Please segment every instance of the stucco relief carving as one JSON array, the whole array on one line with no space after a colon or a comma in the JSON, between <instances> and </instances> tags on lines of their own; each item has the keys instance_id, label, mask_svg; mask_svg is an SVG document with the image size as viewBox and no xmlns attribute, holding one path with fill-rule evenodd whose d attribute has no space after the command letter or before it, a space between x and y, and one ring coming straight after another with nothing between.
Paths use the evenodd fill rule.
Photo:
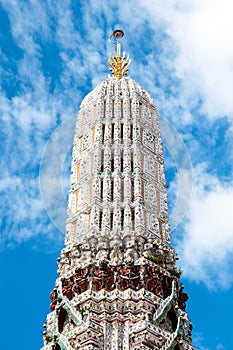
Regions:
<instances>
[{"instance_id":1,"label":"stucco relief carving","mask_svg":"<svg viewBox=\"0 0 233 350\"><path fill-rule=\"evenodd\" d=\"M135 228L139 227L143 227L144 225L144 211L141 205L142 204L138 204L135 208Z\"/></svg>"},{"instance_id":2,"label":"stucco relief carving","mask_svg":"<svg viewBox=\"0 0 233 350\"><path fill-rule=\"evenodd\" d=\"M131 258L129 259L136 260L139 256L137 250L137 244L135 240L131 240L126 243L126 249L125 256L127 259Z\"/></svg>"},{"instance_id":3,"label":"stucco relief carving","mask_svg":"<svg viewBox=\"0 0 233 350\"><path fill-rule=\"evenodd\" d=\"M80 166L80 179L85 177L89 175L90 173L90 156L89 154L87 155L86 156L82 158Z\"/></svg>"},{"instance_id":4,"label":"stucco relief carving","mask_svg":"<svg viewBox=\"0 0 233 350\"><path fill-rule=\"evenodd\" d=\"M158 181L159 181L163 184L165 184L165 178L164 169L164 165L162 164L158 164Z\"/></svg>"},{"instance_id":5,"label":"stucco relief carving","mask_svg":"<svg viewBox=\"0 0 233 350\"><path fill-rule=\"evenodd\" d=\"M77 235L79 235L88 230L88 215L84 213L80 213L82 214L79 214L76 223L77 221L76 227L76 231Z\"/></svg>"},{"instance_id":6,"label":"stucco relief carving","mask_svg":"<svg viewBox=\"0 0 233 350\"><path fill-rule=\"evenodd\" d=\"M96 115L99 121L102 121L104 114L104 101L101 99L100 98L97 102L96 113Z\"/></svg>"},{"instance_id":7,"label":"stucco relief carving","mask_svg":"<svg viewBox=\"0 0 233 350\"><path fill-rule=\"evenodd\" d=\"M155 173L156 163L155 155L153 154L146 154L144 158L144 168L145 172L146 172L151 175L155 177Z\"/></svg>"},{"instance_id":8,"label":"stucco relief carving","mask_svg":"<svg viewBox=\"0 0 233 350\"><path fill-rule=\"evenodd\" d=\"M106 228L110 228L110 210L108 206L105 206L103 210L102 223L102 229Z\"/></svg>"},{"instance_id":9,"label":"stucco relief carving","mask_svg":"<svg viewBox=\"0 0 233 350\"><path fill-rule=\"evenodd\" d=\"M94 172L99 173L101 172L102 160L102 152L101 148L96 148L94 152L93 167Z\"/></svg>"},{"instance_id":10,"label":"stucco relief carving","mask_svg":"<svg viewBox=\"0 0 233 350\"><path fill-rule=\"evenodd\" d=\"M105 200L105 201L111 198L111 179L109 175L105 175L103 182L103 200Z\"/></svg>"},{"instance_id":11,"label":"stucco relief carving","mask_svg":"<svg viewBox=\"0 0 233 350\"><path fill-rule=\"evenodd\" d=\"M143 132L143 141L144 145L145 145L153 151L154 151L155 145L155 137L153 133L149 130L148 129L144 129Z\"/></svg>"},{"instance_id":12,"label":"stucco relief carving","mask_svg":"<svg viewBox=\"0 0 233 350\"><path fill-rule=\"evenodd\" d=\"M101 124L97 124L95 128L95 133L94 138L95 142L99 142L102 141L102 126Z\"/></svg>"},{"instance_id":13,"label":"stucco relief carving","mask_svg":"<svg viewBox=\"0 0 233 350\"><path fill-rule=\"evenodd\" d=\"M89 203L90 195L90 188L88 183L83 183L80 188L79 190L78 203L78 204L80 208L84 205L88 204Z\"/></svg>"},{"instance_id":14,"label":"stucco relief carving","mask_svg":"<svg viewBox=\"0 0 233 350\"><path fill-rule=\"evenodd\" d=\"M121 150L118 148L114 150L114 171L116 171L120 172L121 168Z\"/></svg>"},{"instance_id":15,"label":"stucco relief carving","mask_svg":"<svg viewBox=\"0 0 233 350\"><path fill-rule=\"evenodd\" d=\"M134 179L134 197L135 199L139 199L142 198L142 183L140 175L137 173Z\"/></svg>"},{"instance_id":16,"label":"stucco relief carving","mask_svg":"<svg viewBox=\"0 0 233 350\"><path fill-rule=\"evenodd\" d=\"M73 248L71 254L71 264L72 266L76 266L79 262L81 257L81 244L79 243L77 243L73 245Z\"/></svg>"},{"instance_id":17,"label":"stucco relief carving","mask_svg":"<svg viewBox=\"0 0 233 350\"><path fill-rule=\"evenodd\" d=\"M168 242L170 242L170 225L168 219L162 224L163 236L164 236L163 238Z\"/></svg>"},{"instance_id":18,"label":"stucco relief carving","mask_svg":"<svg viewBox=\"0 0 233 350\"><path fill-rule=\"evenodd\" d=\"M167 197L166 193L161 193L160 196L160 208L162 212L167 213L168 211L168 204Z\"/></svg>"},{"instance_id":19,"label":"stucco relief carving","mask_svg":"<svg viewBox=\"0 0 233 350\"><path fill-rule=\"evenodd\" d=\"M134 170L141 170L142 166L142 155L140 150L138 149L134 149L133 154L133 160Z\"/></svg>"},{"instance_id":20,"label":"stucco relief carving","mask_svg":"<svg viewBox=\"0 0 233 350\"><path fill-rule=\"evenodd\" d=\"M73 214L76 213L78 204L79 190L76 191L71 194L72 196L72 212Z\"/></svg>"},{"instance_id":21,"label":"stucco relief carving","mask_svg":"<svg viewBox=\"0 0 233 350\"><path fill-rule=\"evenodd\" d=\"M90 130L89 130L83 135L82 140L82 149L83 151L90 147L91 143Z\"/></svg>"},{"instance_id":22,"label":"stucco relief carving","mask_svg":"<svg viewBox=\"0 0 233 350\"><path fill-rule=\"evenodd\" d=\"M131 178L129 174L126 174L124 180L124 200L131 200L131 190L132 186L131 181L132 183Z\"/></svg>"},{"instance_id":23,"label":"stucco relief carving","mask_svg":"<svg viewBox=\"0 0 233 350\"><path fill-rule=\"evenodd\" d=\"M112 132L112 124L109 122L105 124L105 127L104 140L105 141L111 140Z\"/></svg>"},{"instance_id":24,"label":"stucco relief carving","mask_svg":"<svg viewBox=\"0 0 233 350\"><path fill-rule=\"evenodd\" d=\"M118 140L118 142L121 138L121 132L120 123L115 123L114 126L114 140Z\"/></svg>"},{"instance_id":25,"label":"stucco relief carving","mask_svg":"<svg viewBox=\"0 0 233 350\"><path fill-rule=\"evenodd\" d=\"M99 208L95 205L94 205L91 210L91 221L90 223L92 228L93 227L99 228Z\"/></svg>"},{"instance_id":26,"label":"stucco relief carving","mask_svg":"<svg viewBox=\"0 0 233 350\"><path fill-rule=\"evenodd\" d=\"M100 197L101 187L101 180L99 176L95 176L94 180L93 178L93 183L92 187L93 197L98 196L96 197Z\"/></svg>"},{"instance_id":27,"label":"stucco relief carving","mask_svg":"<svg viewBox=\"0 0 233 350\"><path fill-rule=\"evenodd\" d=\"M119 175L118 174L114 176L114 181L113 183L114 187L113 192L114 190L114 199L120 199L121 195L121 179Z\"/></svg>"},{"instance_id":28,"label":"stucco relief carving","mask_svg":"<svg viewBox=\"0 0 233 350\"><path fill-rule=\"evenodd\" d=\"M85 123L88 124L92 122L93 121L93 117L95 113L93 113L94 111L92 110L95 110L95 106L93 104L89 104L91 105L88 105L85 111Z\"/></svg>"},{"instance_id":29,"label":"stucco relief carving","mask_svg":"<svg viewBox=\"0 0 233 350\"><path fill-rule=\"evenodd\" d=\"M132 221L131 210L129 205L128 204L125 208L124 213L124 227L132 227Z\"/></svg>"},{"instance_id":30,"label":"stucco relief carving","mask_svg":"<svg viewBox=\"0 0 233 350\"><path fill-rule=\"evenodd\" d=\"M113 102L111 98L109 98L111 97L107 98L106 103L105 113L106 119L110 119L112 118L113 110Z\"/></svg>"},{"instance_id":31,"label":"stucco relief carving","mask_svg":"<svg viewBox=\"0 0 233 350\"><path fill-rule=\"evenodd\" d=\"M110 172L111 168L112 152L110 147L106 147L104 151L104 171L109 170Z\"/></svg>"},{"instance_id":32,"label":"stucco relief carving","mask_svg":"<svg viewBox=\"0 0 233 350\"><path fill-rule=\"evenodd\" d=\"M145 200L148 201L152 202L155 207L157 207L157 192L156 194L157 189L155 184L151 183L152 184L146 183L145 184Z\"/></svg>"},{"instance_id":33,"label":"stucco relief carving","mask_svg":"<svg viewBox=\"0 0 233 350\"><path fill-rule=\"evenodd\" d=\"M152 213L151 215L150 213L149 220L149 230L153 232L154 233L159 236L159 222L157 217L156 214Z\"/></svg>"},{"instance_id":34,"label":"stucco relief carving","mask_svg":"<svg viewBox=\"0 0 233 350\"><path fill-rule=\"evenodd\" d=\"M118 205L114 208L113 217L113 227L114 229L121 228L121 209L119 205Z\"/></svg>"},{"instance_id":35,"label":"stucco relief carving","mask_svg":"<svg viewBox=\"0 0 233 350\"><path fill-rule=\"evenodd\" d=\"M124 171L129 171L131 168L131 151L129 147L125 147L127 148L124 148L124 157L123 161Z\"/></svg>"},{"instance_id":36,"label":"stucco relief carving","mask_svg":"<svg viewBox=\"0 0 233 350\"><path fill-rule=\"evenodd\" d=\"M121 100L118 96L116 99L115 97L114 106L114 117L119 120L121 119Z\"/></svg>"},{"instance_id":37,"label":"stucco relief carving","mask_svg":"<svg viewBox=\"0 0 233 350\"><path fill-rule=\"evenodd\" d=\"M113 239L110 242L110 246L111 250L110 255L110 259L115 259L119 260L123 259L124 255L122 251L122 241L120 236L115 232L114 235Z\"/></svg>"}]
</instances>

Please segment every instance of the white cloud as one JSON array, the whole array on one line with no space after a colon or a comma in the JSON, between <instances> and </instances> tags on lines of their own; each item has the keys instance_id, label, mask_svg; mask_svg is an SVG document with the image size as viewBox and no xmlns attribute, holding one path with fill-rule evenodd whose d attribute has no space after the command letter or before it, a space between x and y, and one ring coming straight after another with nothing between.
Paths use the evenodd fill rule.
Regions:
<instances>
[{"instance_id":1,"label":"white cloud","mask_svg":"<svg viewBox=\"0 0 233 350\"><path fill-rule=\"evenodd\" d=\"M230 265L233 259L233 199L233 184L227 184L221 183L218 179L213 176L209 175L204 167L199 167L195 173L195 183L192 201L184 229L185 233L183 240L179 244L178 248L181 252L181 257L185 276L191 279L204 282L210 288L216 288L220 286L223 288L229 288L233 281L233 275L231 271Z\"/></svg>"},{"instance_id":2,"label":"white cloud","mask_svg":"<svg viewBox=\"0 0 233 350\"><path fill-rule=\"evenodd\" d=\"M224 350L225 348L220 342L218 345L217 343L216 350Z\"/></svg>"},{"instance_id":3,"label":"white cloud","mask_svg":"<svg viewBox=\"0 0 233 350\"><path fill-rule=\"evenodd\" d=\"M62 175L65 175L65 181L67 181L68 174L62 174L64 165L65 159L70 150L72 143L74 133L76 117L75 114L62 123L54 132L51 136L49 142L46 144L41 161L40 170L40 190L44 206L50 219L57 228L62 232L64 232L65 226L65 222L67 215L66 211L67 205L67 200L66 200L68 192L64 194L64 179Z\"/></svg>"},{"instance_id":4,"label":"white cloud","mask_svg":"<svg viewBox=\"0 0 233 350\"><path fill-rule=\"evenodd\" d=\"M176 168L177 175L175 180L169 184L168 194L169 196L169 203L172 208L172 212L170 214L170 222L172 231L178 227L181 223L184 218L189 205L192 193L192 165L189 153L185 144L183 140L177 131L166 119L161 119L161 129L163 137L163 143L168 151L173 161L172 167ZM165 166L167 163L165 160Z\"/></svg>"},{"instance_id":5,"label":"white cloud","mask_svg":"<svg viewBox=\"0 0 233 350\"><path fill-rule=\"evenodd\" d=\"M45 235L49 237L50 241L58 242L61 237L59 237L58 232L55 231L53 226L49 223L39 195L39 190L38 179L30 178L21 174L21 176L2 177L0 181L1 203L1 223L4 229L1 233L0 240L0 248L10 247L25 241L33 237L43 236Z\"/></svg>"},{"instance_id":6,"label":"white cloud","mask_svg":"<svg viewBox=\"0 0 233 350\"><path fill-rule=\"evenodd\" d=\"M191 108L193 99L194 100L199 96L203 103L202 109L210 118L219 117L226 115L232 117L233 115L233 102L231 94L233 87L233 67L232 63L233 55L233 38L231 33L232 21L233 4L231 0L218 1L206 0L199 2L192 0L178 2L174 0L161 3L160 1L144 0L140 3L146 13L146 17L150 19L152 27L156 30L159 27L164 31L172 38L176 56L171 62L176 70L176 74L181 81L181 87L182 91L179 97L179 102L187 105L187 102Z\"/></svg>"},{"instance_id":7,"label":"white cloud","mask_svg":"<svg viewBox=\"0 0 233 350\"><path fill-rule=\"evenodd\" d=\"M46 143L46 139L54 127L56 120L56 116L60 108L65 110L61 103L56 103L56 98L45 94L37 99L35 97L36 92L33 89L26 94L14 97L10 100L2 96L2 103L0 108L3 116L1 123L2 138L1 143L1 150L4 149L4 154L0 160L2 178L0 182L1 202L2 229L0 243L2 247L9 246L40 236L42 241L45 234L47 238L47 244L55 240L58 242L62 236L49 221L51 219L46 215L40 195L39 186L38 171L43 149ZM47 183L49 192L53 183L52 179L48 176ZM60 203L58 199L57 206L54 210L59 218L60 213L59 208ZM57 187L53 188L53 194L57 194ZM59 161L56 153L53 162ZM65 213L66 203L63 203L63 212ZM65 217L63 214L63 231L65 224ZM61 175L56 183L61 181ZM69 129L71 136L73 131Z\"/></svg>"},{"instance_id":8,"label":"white cloud","mask_svg":"<svg viewBox=\"0 0 233 350\"><path fill-rule=\"evenodd\" d=\"M193 335L193 344L195 344L196 348L199 350L209 350L211 349L204 347L206 346L201 345L203 344L205 339L202 333L198 332L195 332L194 330Z\"/></svg>"}]
</instances>

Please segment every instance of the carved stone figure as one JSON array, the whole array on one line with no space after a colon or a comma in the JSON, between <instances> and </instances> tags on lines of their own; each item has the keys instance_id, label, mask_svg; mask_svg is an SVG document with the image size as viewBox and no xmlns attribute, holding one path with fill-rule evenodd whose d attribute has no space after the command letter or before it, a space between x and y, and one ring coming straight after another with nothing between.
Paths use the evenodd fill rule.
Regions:
<instances>
[{"instance_id":1,"label":"carved stone figure","mask_svg":"<svg viewBox=\"0 0 233 350\"><path fill-rule=\"evenodd\" d=\"M73 267L77 265L80 261L81 253L81 243L77 243L73 245L73 248L70 255L71 257L71 266Z\"/></svg>"},{"instance_id":2,"label":"carved stone figure","mask_svg":"<svg viewBox=\"0 0 233 350\"><path fill-rule=\"evenodd\" d=\"M139 287L140 277L140 272L139 274L140 268L140 267L134 265L133 261L130 258L125 265L121 267L120 268L121 289L122 290L124 290L130 287L132 287L136 289Z\"/></svg>"},{"instance_id":3,"label":"carved stone figure","mask_svg":"<svg viewBox=\"0 0 233 350\"><path fill-rule=\"evenodd\" d=\"M98 251L96 255L96 259L99 260L104 260L108 258L108 250L106 246L102 244L101 244L99 245L98 246Z\"/></svg>"},{"instance_id":4,"label":"carved stone figure","mask_svg":"<svg viewBox=\"0 0 233 350\"><path fill-rule=\"evenodd\" d=\"M68 272L70 268L71 259L70 255L70 251L66 248L61 251L61 259L59 258L57 259L58 265L58 271L60 275L64 274Z\"/></svg>"},{"instance_id":5,"label":"carved stone figure","mask_svg":"<svg viewBox=\"0 0 233 350\"><path fill-rule=\"evenodd\" d=\"M63 278L61 279L62 285L62 294L68 298L70 300L72 299L73 295L72 287L73 287L72 279L71 278L65 279L67 278Z\"/></svg>"},{"instance_id":6,"label":"carved stone figure","mask_svg":"<svg viewBox=\"0 0 233 350\"><path fill-rule=\"evenodd\" d=\"M178 298L178 304L181 309L184 310L186 309L186 303L188 299L188 294L183 292L183 288L181 287L179 291Z\"/></svg>"},{"instance_id":7,"label":"carved stone figure","mask_svg":"<svg viewBox=\"0 0 233 350\"><path fill-rule=\"evenodd\" d=\"M98 260L106 260L108 258L109 252L109 247L108 236L103 232L101 236L98 239L97 251L96 258Z\"/></svg>"},{"instance_id":8,"label":"carved stone figure","mask_svg":"<svg viewBox=\"0 0 233 350\"><path fill-rule=\"evenodd\" d=\"M146 243L144 246L143 256L144 255L146 257L150 255L153 255L153 251L155 249L153 249L154 247L152 243Z\"/></svg>"},{"instance_id":9,"label":"carved stone figure","mask_svg":"<svg viewBox=\"0 0 233 350\"><path fill-rule=\"evenodd\" d=\"M124 256L120 248L119 244L115 243L117 244L113 245L112 249L110 253L110 259L115 259L119 260L123 259L123 255Z\"/></svg>"},{"instance_id":10,"label":"carved stone figure","mask_svg":"<svg viewBox=\"0 0 233 350\"><path fill-rule=\"evenodd\" d=\"M153 292L157 295L160 296L162 296L163 288L163 275L160 271L160 268L157 266L155 265L151 265L153 266L147 266L146 271L147 269L148 276L149 276L147 280L147 287L149 291Z\"/></svg>"},{"instance_id":11,"label":"carved stone figure","mask_svg":"<svg viewBox=\"0 0 233 350\"><path fill-rule=\"evenodd\" d=\"M167 268L170 268L174 266L175 262L174 254L174 250L173 249L169 249L166 255L165 256L165 263Z\"/></svg>"},{"instance_id":12,"label":"carved stone figure","mask_svg":"<svg viewBox=\"0 0 233 350\"><path fill-rule=\"evenodd\" d=\"M82 254L80 260L80 261L84 261L91 258L92 256L91 248L89 242L86 240L85 239L82 245Z\"/></svg>"},{"instance_id":13,"label":"carved stone figure","mask_svg":"<svg viewBox=\"0 0 233 350\"><path fill-rule=\"evenodd\" d=\"M50 294L51 301L50 304L50 308L53 312L54 311L57 304L57 289L55 288Z\"/></svg>"},{"instance_id":14,"label":"carved stone figure","mask_svg":"<svg viewBox=\"0 0 233 350\"><path fill-rule=\"evenodd\" d=\"M87 277L89 273L89 267L81 268L82 267L78 267L75 269L75 273L73 276L73 282L74 280L73 288L73 292L79 294L85 291L86 291L87 287Z\"/></svg>"},{"instance_id":15,"label":"carved stone figure","mask_svg":"<svg viewBox=\"0 0 233 350\"><path fill-rule=\"evenodd\" d=\"M163 281L163 288L164 298L168 297L171 294L172 290L172 278L168 276L164 276Z\"/></svg>"},{"instance_id":16,"label":"carved stone figure","mask_svg":"<svg viewBox=\"0 0 233 350\"><path fill-rule=\"evenodd\" d=\"M135 240L131 240L127 242L126 247L125 258L129 258L133 260L134 260L138 259L139 256L137 250L137 244Z\"/></svg>"},{"instance_id":17,"label":"carved stone figure","mask_svg":"<svg viewBox=\"0 0 233 350\"><path fill-rule=\"evenodd\" d=\"M95 287L95 290L98 291L103 288L105 288L107 280L110 276L109 275L109 268L107 263L105 260L101 260L98 266L93 265L93 282L92 282ZM113 280L113 276L112 275L112 280Z\"/></svg>"}]
</instances>

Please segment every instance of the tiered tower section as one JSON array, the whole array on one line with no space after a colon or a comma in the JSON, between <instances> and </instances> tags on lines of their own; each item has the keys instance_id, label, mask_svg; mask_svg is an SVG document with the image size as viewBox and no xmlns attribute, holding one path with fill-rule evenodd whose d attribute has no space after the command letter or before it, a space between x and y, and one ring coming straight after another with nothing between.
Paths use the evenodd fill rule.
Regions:
<instances>
[{"instance_id":1,"label":"tiered tower section","mask_svg":"<svg viewBox=\"0 0 233 350\"><path fill-rule=\"evenodd\" d=\"M192 327L185 309L188 297L180 283L180 272L175 266L176 255L174 249L170 247L170 234L162 144L157 112L151 96L128 76L115 76L105 80L83 99L78 115L73 146L71 173L71 186L69 194L67 229L65 240L66 245L58 259L58 277L55 288L51 293L51 310L45 325L43 350L71 350L76 349L89 350L178 349L195 349L191 344L191 333ZM114 59L122 57L115 54L111 67L114 72Z\"/></svg>"}]
</instances>

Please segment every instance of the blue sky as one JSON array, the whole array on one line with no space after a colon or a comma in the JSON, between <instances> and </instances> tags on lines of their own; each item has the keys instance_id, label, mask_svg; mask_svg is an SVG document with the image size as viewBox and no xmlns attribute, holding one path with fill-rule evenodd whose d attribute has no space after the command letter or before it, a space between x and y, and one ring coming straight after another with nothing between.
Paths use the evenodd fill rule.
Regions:
<instances>
[{"instance_id":1,"label":"blue sky","mask_svg":"<svg viewBox=\"0 0 233 350\"><path fill-rule=\"evenodd\" d=\"M132 60L130 76L150 92L155 101L161 118L170 209L173 243L180 257L179 264L183 271L183 282L189 295L188 310L194 325L193 342L199 350L232 350L233 344L231 311L233 307L233 196L232 166L233 154L233 52L232 19L233 6L231 0L185 0L96 1L57 1L53 0L7 1L0 0L0 152L1 171L0 175L1 209L0 263L1 275L0 295L1 305L1 350L41 349L43 326L49 308L49 293L53 289L56 276L56 259L63 245L63 233L66 216L66 194L68 190L70 154L76 112L83 97L108 75L107 59L113 48L107 41L114 29L120 28L125 31L123 47Z\"/></svg>"}]
</instances>

